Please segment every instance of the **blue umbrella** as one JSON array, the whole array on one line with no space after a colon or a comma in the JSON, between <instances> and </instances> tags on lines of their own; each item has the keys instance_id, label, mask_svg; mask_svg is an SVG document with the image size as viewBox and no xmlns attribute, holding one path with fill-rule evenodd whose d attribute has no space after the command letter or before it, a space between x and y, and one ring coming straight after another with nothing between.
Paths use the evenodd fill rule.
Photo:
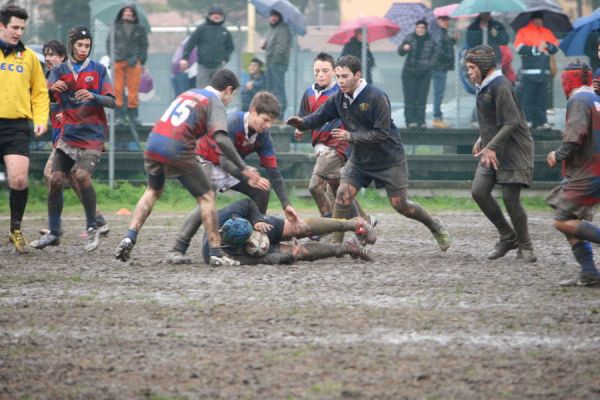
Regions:
<instances>
[{"instance_id":1,"label":"blue umbrella","mask_svg":"<svg viewBox=\"0 0 600 400\"><path fill-rule=\"evenodd\" d=\"M486 12L510 12L512 11L523 12L527 11L527 6L519 0L463 0L458 7L452 14L453 17L464 15Z\"/></svg>"},{"instance_id":2,"label":"blue umbrella","mask_svg":"<svg viewBox=\"0 0 600 400\"><path fill-rule=\"evenodd\" d=\"M274 10L280 13L284 21L290 28L293 32L299 35L303 36L307 33L306 26L306 21L304 16L297 7L286 0L252 0L250 1L255 7L257 12L264 17L268 18L271 10Z\"/></svg>"},{"instance_id":3,"label":"blue umbrella","mask_svg":"<svg viewBox=\"0 0 600 400\"><path fill-rule=\"evenodd\" d=\"M393 3L389 10L386 12L385 17L396 23L401 29L397 34L390 39L395 44L400 45L407 35L414 32L415 23L420 20L426 20L428 25L428 31L435 41L441 37L441 31L436 21L436 18L433 13L433 10L420 3Z\"/></svg>"},{"instance_id":4,"label":"blue umbrella","mask_svg":"<svg viewBox=\"0 0 600 400\"><path fill-rule=\"evenodd\" d=\"M585 55L584 50L585 44L588 36L592 31L600 28L600 8L598 8L590 15L576 19L573 23L573 29L564 39L559 46L567 56L572 56Z\"/></svg>"}]
</instances>

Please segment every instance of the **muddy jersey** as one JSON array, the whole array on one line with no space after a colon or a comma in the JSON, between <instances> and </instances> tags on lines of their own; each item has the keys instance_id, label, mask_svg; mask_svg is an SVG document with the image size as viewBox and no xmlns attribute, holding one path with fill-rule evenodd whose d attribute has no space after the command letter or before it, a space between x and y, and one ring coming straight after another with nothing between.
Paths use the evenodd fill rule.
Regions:
<instances>
[{"instance_id":1,"label":"muddy jersey","mask_svg":"<svg viewBox=\"0 0 600 400\"><path fill-rule=\"evenodd\" d=\"M212 138L217 131L227 132L227 117L225 107L216 94L205 89L192 89L181 94L174 100L159 120L155 124L148 138L146 149L144 153L144 157L164 164L175 165L195 160L195 152L198 139L207 136Z\"/></svg>"},{"instance_id":2,"label":"muddy jersey","mask_svg":"<svg viewBox=\"0 0 600 400\"><path fill-rule=\"evenodd\" d=\"M312 145L322 144L335 149L338 156L344 160L348 159L349 151L349 142L334 138L331 134L331 131L336 128L344 128L340 119L336 119L326 123L322 126L313 130L311 134L312 140ZM312 113L319 109L327 100L331 96L340 90L336 82L332 87L320 91L316 89L316 83L309 87L304 93L299 108L298 115L303 117Z\"/></svg>"},{"instance_id":3,"label":"muddy jersey","mask_svg":"<svg viewBox=\"0 0 600 400\"><path fill-rule=\"evenodd\" d=\"M591 91L581 91L572 96L569 100L567 106L566 125L563 135L563 141L575 143L579 145L573 154L563 161L564 182L561 184L564 196L570 201L583 206L592 206L600 202L600 97Z\"/></svg>"},{"instance_id":4,"label":"muddy jersey","mask_svg":"<svg viewBox=\"0 0 600 400\"><path fill-rule=\"evenodd\" d=\"M102 151L108 135L108 126L104 107L95 99L87 101L78 101L75 97L75 93L83 88L95 95L106 96L114 96L112 86L106 68L101 64L88 59L77 73L70 69L68 64L64 63L52 69L48 79L49 87L59 80L65 82L68 88L65 92L53 92L54 98L62 111L62 117L59 138L69 145L75 147Z\"/></svg>"},{"instance_id":5,"label":"muddy jersey","mask_svg":"<svg viewBox=\"0 0 600 400\"><path fill-rule=\"evenodd\" d=\"M512 83L505 77L500 75L481 88L477 95L477 111L482 148L488 145L503 125L512 125L516 127L506 141L494 147L500 165L498 171L520 171L533 169L533 140L524 115L516 99L512 89Z\"/></svg>"},{"instance_id":6,"label":"muddy jersey","mask_svg":"<svg viewBox=\"0 0 600 400\"><path fill-rule=\"evenodd\" d=\"M246 112L230 112L227 117L227 129L228 135L235 147L237 151L243 159L250 154L256 152L259 157L260 165L266 168L277 168L277 161L271 136L267 130L261 134L248 132L245 120ZM205 159L216 165L220 165L219 157L222 153L213 137L211 135L200 138L197 144L196 153Z\"/></svg>"}]
</instances>

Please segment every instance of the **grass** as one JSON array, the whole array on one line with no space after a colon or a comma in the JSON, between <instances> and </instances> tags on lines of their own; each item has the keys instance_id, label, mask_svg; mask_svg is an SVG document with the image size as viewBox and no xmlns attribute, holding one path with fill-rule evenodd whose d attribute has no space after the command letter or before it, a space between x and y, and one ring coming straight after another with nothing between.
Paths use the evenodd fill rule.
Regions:
<instances>
[{"instance_id":1,"label":"grass","mask_svg":"<svg viewBox=\"0 0 600 400\"><path fill-rule=\"evenodd\" d=\"M101 209L108 212L126 208L132 211L146 186L141 185L133 185L127 182L117 182L114 190L110 190L107 184L95 184L98 203ZM183 212L191 210L195 205L195 201L183 187L177 181L169 181L161 198L156 204L154 210L163 212L168 211ZM415 196L410 198L431 211L479 211L478 207L471 198L446 196L424 197ZM357 199L365 210L382 211L393 211L386 196L374 189L367 189L357 194ZM47 213L47 191L45 186L40 183L30 183L27 212L38 213ZM316 205L311 197L300 194L308 192L290 189L290 198L295 208L300 211L307 212L316 212ZM82 212L82 207L78 199L72 190L64 190L64 212ZM542 197L525 197L521 200L528 211L545 211L549 210ZM219 208L245 196L229 190L226 194L219 194L216 199ZM9 211L8 192L5 187L0 190L0 213L7 215ZM271 212L280 213L279 203L275 194L271 193Z\"/></svg>"}]
</instances>

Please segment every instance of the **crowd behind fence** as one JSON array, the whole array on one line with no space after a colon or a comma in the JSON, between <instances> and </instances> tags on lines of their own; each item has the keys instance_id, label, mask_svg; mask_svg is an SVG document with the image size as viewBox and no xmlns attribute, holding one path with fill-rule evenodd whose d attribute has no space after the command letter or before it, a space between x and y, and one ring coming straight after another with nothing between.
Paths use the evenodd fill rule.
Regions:
<instances>
[{"instance_id":1,"label":"crowd behind fence","mask_svg":"<svg viewBox=\"0 0 600 400\"><path fill-rule=\"evenodd\" d=\"M446 180L470 180L475 165L470 155L470 145L477 139L476 122L473 118L475 101L474 95L467 92L465 76L461 76L461 66L459 54L464 45L462 40L455 45L456 61L454 70L448 72L445 93L442 105L444 120L452 129L440 131L432 126L433 96L429 81L418 89L428 91L426 110L426 126L404 132L412 179L441 181ZM154 87L150 95L142 99L139 118L144 125L140 132L141 144L129 130L121 127L115 130L115 142L113 146L114 170L111 174L105 169L108 161L103 160L105 167L100 170L98 176L100 180L124 179L135 181L144 181L143 163L141 157L146 133L174 98L173 77L170 64L175 50L188 33L180 32L154 32L149 34L151 51L146 66L153 79ZM542 156L560 141L560 131L564 126L566 101L560 83L560 71L576 58L565 56L560 50L555 57L558 73L551 78L547 115L550 126L549 132L533 133L536 138L536 181L556 181L559 177L557 171L549 171L542 161ZM405 58L399 56L395 49L387 51L373 51L377 67L373 70L373 84L381 88L388 94L392 109L392 116L396 125L405 130L404 107L406 100L403 94L401 76ZM295 43L286 77L287 106L285 117L296 114L302 94L306 88L314 82L312 70L313 60L319 49L304 49ZM277 131L280 157L288 168L284 168L284 176L289 179L305 179L309 177L312 148L309 143L294 143L290 130L283 127L273 127L272 132ZM246 64L252 55L265 59L262 52L250 54L243 51L246 47L246 32L238 27L232 30L236 50L226 66L237 74L243 83L247 78ZM103 44L109 28L105 25L95 26L95 44L92 57L99 59L107 55ZM46 137L34 145L32 172L33 177L41 177L41 171L36 171L35 157L44 158L51 147ZM512 47L512 67L518 76L520 68L520 57ZM239 94L228 110L235 111L240 109ZM451 130L459 130L460 135L447 134ZM338 52L331 52L335 59L340 55L341 47ZM583 61L588 61L586 57L578 57Z\"/></svg>"}]
</instances>

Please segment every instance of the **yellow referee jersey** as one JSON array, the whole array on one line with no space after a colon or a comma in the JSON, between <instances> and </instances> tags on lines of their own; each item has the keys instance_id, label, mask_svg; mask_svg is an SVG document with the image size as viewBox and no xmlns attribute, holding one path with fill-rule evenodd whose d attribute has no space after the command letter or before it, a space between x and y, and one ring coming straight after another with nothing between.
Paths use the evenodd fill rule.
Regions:
<instances>
[{"instance_id":1,"label":"yellow referee jersey","mask_svg":"<svg viewBox=\"0 0 600 400\"><path fill-rule=\"evenodd\" d=\"M17 119L24 118L33 120L35 125L47 125L49 110L49 99L46 81L40 62L32 50L25 48L20 42L17 50L12 52L6 57L0 49L0 118L9 119Z\"/></svg>"}]
</instances>

